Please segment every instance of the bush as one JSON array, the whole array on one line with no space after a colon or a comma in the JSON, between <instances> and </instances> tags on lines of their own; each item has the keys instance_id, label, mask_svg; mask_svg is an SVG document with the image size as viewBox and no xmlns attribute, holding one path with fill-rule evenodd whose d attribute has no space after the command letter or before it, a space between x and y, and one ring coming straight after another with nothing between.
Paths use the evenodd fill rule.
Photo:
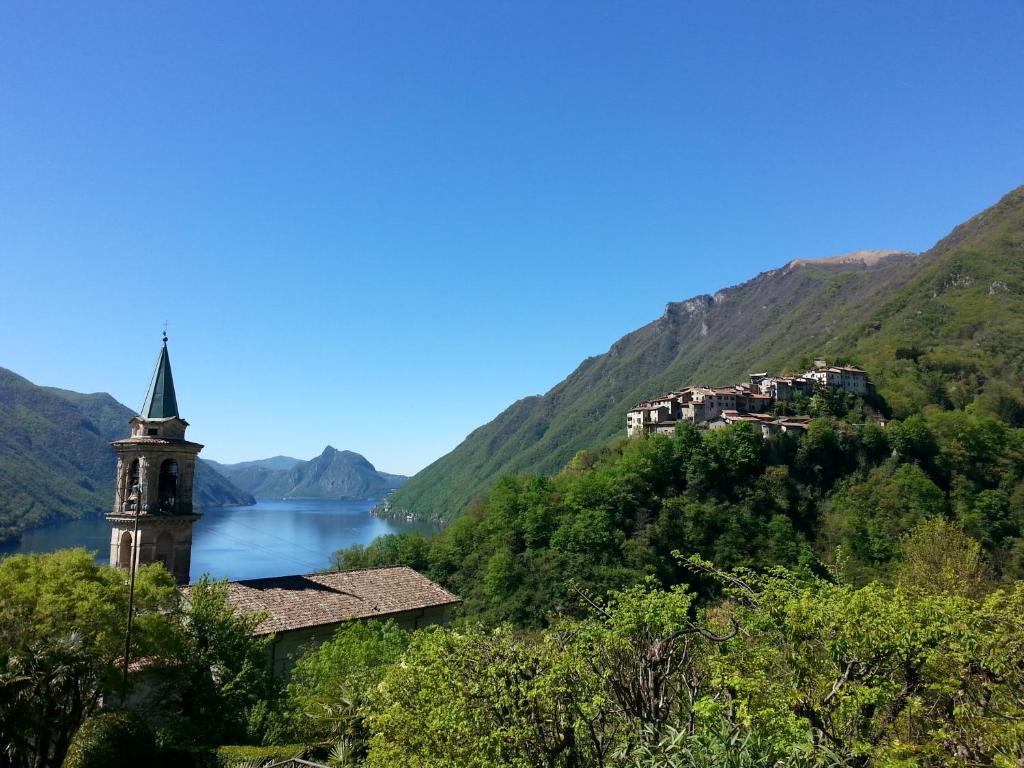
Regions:
<instances>
[{"instance_id":1,"label":"bush","mask_svg":"<svg viewBox=\"0 0 1024 768\"><path fill-rule=\"evenodd\" d=\"M101 713L85 721L73 738L63 763L63 768L128 768L154 763L156 756L153 732L145 722L133 714L121 710Z\"/></svg>"}]
</instances>

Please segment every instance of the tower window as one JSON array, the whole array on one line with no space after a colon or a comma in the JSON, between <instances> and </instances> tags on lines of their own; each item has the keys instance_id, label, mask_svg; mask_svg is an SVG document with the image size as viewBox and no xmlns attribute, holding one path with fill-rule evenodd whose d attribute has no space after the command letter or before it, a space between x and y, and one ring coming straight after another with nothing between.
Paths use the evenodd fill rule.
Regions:
<instances>
[{"instance_id":1,"label":"tower window","mask_svg":"<svg viewBox=\"0 0 1024 768\"><path fill-rule=\"evenodd\" d=\"M147 435L150 436L157 436L158 434L158 429L156 428L147 428Z\"/></svg>"}]
</instances>

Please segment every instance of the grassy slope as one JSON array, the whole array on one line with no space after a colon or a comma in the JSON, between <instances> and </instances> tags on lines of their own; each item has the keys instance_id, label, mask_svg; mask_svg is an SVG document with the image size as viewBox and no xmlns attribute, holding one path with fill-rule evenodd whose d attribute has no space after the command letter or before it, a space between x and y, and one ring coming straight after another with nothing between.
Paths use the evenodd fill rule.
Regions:
<instances>
[{"instance_id":1,"label":"grassy slope","mask_svg":"<svg viewBox=\"0 0 1024 768\"><path fill-rule=\"evenodd\" d=\"M861 322L851 322L831 347L852 350L855 356L873 371L880 389L898 410L910 410L931 402L958 407L968 404L979 394L1020 396L1020 384L1024 371L1024 186L1008 194L996 205L958 227L911 267L911 278L903 290L883 300L875 311Z\"/></svg>"},{"instance_id":2,"label":"grassy slope","mask_svg":"<svg viewBox=\"0 0 1024 768\"><path fill-rule=\"evenodd\" d=\"M870 265L809 263L766 272L739 286L668 306L663 317L617 341L605 355L586 359L570 376L543 396L521 399L489 423L475 430L455 449L417 474L393 498L394 507L441 519L451 519L502 475L525 472L554 473L580 449L597 447L623 430L624 412L638 400L689 383L724 384L739 380L752 370L782 371L818 354L848 357L875 373L882 392L900 408L921 406L919 389L937 375L928 365L954 354L968 357L976 373L946 372L940 387L952 376L973 386L997 376L1012 381L1012 371L1020 372L1022 275L1021 229L1024 218L1024 186L956 230L927 253L915 259L893 258ZM894 359L896 348L915 344L928 352L919 361ZM995 280L1006 282L1007 289L988 296ZM996 355L1000 362L990 364L985 358Z\"/></svg>"}]
</instances>

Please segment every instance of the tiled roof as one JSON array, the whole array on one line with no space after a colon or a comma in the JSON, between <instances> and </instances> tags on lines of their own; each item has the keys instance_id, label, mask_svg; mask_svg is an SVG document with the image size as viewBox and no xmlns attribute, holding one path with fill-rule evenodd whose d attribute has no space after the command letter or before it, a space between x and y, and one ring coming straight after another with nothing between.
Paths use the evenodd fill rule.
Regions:
<instances>
[{"instance_id":1,"label":"tiled roof","mask_svg":"<svg viewBox=\"0 0 1024 768\"><path fill-rule=\"evenodd\" d=\"M307 627L326 625L354 619L379 618L426 608L461 603L459 598L412 569L404 566L386 568L276 577L228 582L228 598L237 611L242 614L263 613L268 614L257 628L256 634L261 635ZM185 587L186 598L190 588Z\"/></svg>"}]
</instances>

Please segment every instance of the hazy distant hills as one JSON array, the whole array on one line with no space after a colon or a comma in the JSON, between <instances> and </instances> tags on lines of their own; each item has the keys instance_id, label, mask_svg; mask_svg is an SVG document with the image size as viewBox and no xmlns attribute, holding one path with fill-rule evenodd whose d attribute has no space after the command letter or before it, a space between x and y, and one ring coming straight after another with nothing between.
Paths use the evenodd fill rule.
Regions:
<instances>
[{"instance_id":1,"label":"hazy distant hills","mask_svg":"<svg viewBox=\"0 0 1024 768\"><path fill-rule=\"evenodd\" d=\"M380 499L405 483L406 477L377 471L371 463L358 453L343 451L327 446L320 455L309 461L282 456L233 464L215 464L218 470L234 484L261 499L332 499L373 500Z\"/></svg>"},{"instance_id":2,"label":"hazy distant hills","mask_svg":"<svg viewBox=\"0 0 1024 768\"><path fill-rule=\"evenodd\" d=\"M750 371L788 371L818 355L849 359L868 369L897 416L931 403L944 407L974 406L998 410L1010 422L1024 427L1024 237L1024 190L1023 186L957 228L927 252L918 256L898 251L864 251L827 259L798 259L737 286L668 305L660 318L616 341L605 354L586 359L568 377L545 394L522 399L469 435L458 447L414 476L392 499L392 507L425 517L451 519L502 475L528 472L555 473L581 449L597 447L624 431L624 412L638 401L689 383L723 385L744 379Z\"/></svg>"},{"instance_id":3,"label":"hazy distant hills","mask_svg":"<svg viewBox=\"0 0 1024 768\"><path fill-rule=\"evenodd\" d=\"M129 436L129 421L136 414L106 393L85 394L37 385L6 369L0 368L0 540L13 536L27 527L57 518L77 518L105 513L112 507L116 458L109 442ZM253 504L255 499L222 476L207 462L200 459L197 466L194 501L198 507Z\"/></svg>"},{"instance_id":4,"label":"hazy distant hills","mask_svg":"<svg viewBox=\"0 0 1024 768\"><path fill-rule=\"evenodd\" d=\"M238 473L244 470L252 469L256 468L268 470L290 470L299 465L305 463L304 461L296 458L285 456L276 456L266 459L261 459L230 464L223 464L219 462L210 461L217 466L219 471L224 470L229 470L234 473Z\"/></svg>"}]
</instances>

